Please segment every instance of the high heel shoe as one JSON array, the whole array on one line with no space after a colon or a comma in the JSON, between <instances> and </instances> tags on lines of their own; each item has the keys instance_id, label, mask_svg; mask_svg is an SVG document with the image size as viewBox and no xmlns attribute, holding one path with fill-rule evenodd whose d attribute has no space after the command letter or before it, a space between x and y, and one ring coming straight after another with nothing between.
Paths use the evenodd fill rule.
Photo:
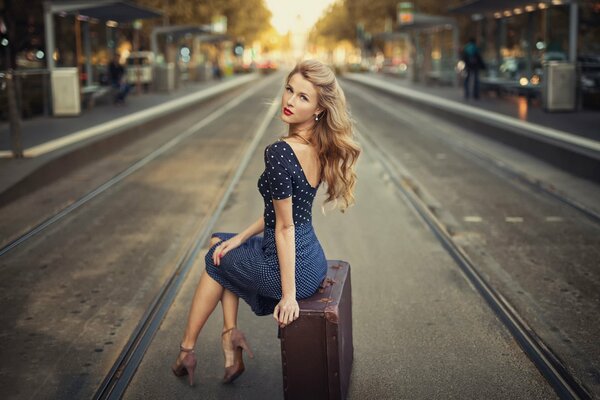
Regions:
<instances>
[{"instance_id":1,"label":"high heel shoe","mask_svg":"<svg viewBox=\"0 0 600 400\"><path fill-rule=\"evenodd\" d=\"M254 355L246 340L244 335L241 331L234 327L223 332L222 336L231 331L231 337L229 339L234 351L234 362L232 366L225 367L225 373L222 382L225 383L231 383L243 373L245 369L242 351L246 350L251 358L254 358Z\"/></svg>"},{"instance_id":2,"label":"high heel shoe","mask_svg":"<svg viewBox=\"0 0 600 400\"><path fill-rule=\"evenodd\" d=\"M187 353L179 365L177 361L172 365L172 370L175 375L179 377L187 375L189 376L189 382L190 386L193 386L193 378L194 372L197 362L195 354L193 349L188 349L180 345L180 351Z\"/></svg>"}]
</instances>

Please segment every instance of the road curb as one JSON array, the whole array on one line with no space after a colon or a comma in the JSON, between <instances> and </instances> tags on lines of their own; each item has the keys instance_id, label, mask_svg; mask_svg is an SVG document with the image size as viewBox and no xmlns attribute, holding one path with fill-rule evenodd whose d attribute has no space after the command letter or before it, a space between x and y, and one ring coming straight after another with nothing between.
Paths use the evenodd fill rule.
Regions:
<instances>
[{"instance_id":1,"label":"road curb","mask_svg":"<svg viewBox=\"0 0 600 400\"><path fill-rule=\"evenodd\" d=\"M396 97L410 105L416 105L461 126L500 142L518 149L580 177L596 182L600 182L600 143L595 141L550 128L545 127L481 109L395 85L357 74L345 74L342 78L360 84Z\"/></svg>"},{"instance_id":2,"label":"road curb","mask_svg":"<svg viewBox=\"0 0 600 400\"><path fill-rule=\"evenodd\" d=\"M260 75L251 75L224 85L213 86L197 93L193 96L187 96L169 102L162 112L148 112L152 109L143 110L120 118L126 123L119 124L119 119L88 128L74 134L84 133L87 137L73 143L43 153L37 157L11 160L16 163L22 177L14 183L10 184L0 192L0 207L3 207L69 173L103 157L147 135L150 130L160 129L198 105L219 95L260 79Z\"/></svg>"}]
</instances>

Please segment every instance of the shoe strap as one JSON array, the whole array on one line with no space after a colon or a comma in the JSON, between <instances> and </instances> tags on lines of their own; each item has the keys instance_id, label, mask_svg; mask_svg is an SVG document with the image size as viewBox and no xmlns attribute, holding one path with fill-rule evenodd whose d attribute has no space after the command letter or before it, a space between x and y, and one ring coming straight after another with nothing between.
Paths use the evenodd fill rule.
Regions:
<instances>
[{"instance_id":1,"label":"shoe strap","mask_svg":"<svg viewBox=\"0 0 600 400\"><path fill-rule=\"evenodd\" d=\"M180 351L188 353L194 353L194 348L190 349L184 348L180 343Z\"/></svg>"},{"instance_id":2,"label":"shoe strap","mask_svg":"<svg viewBox=\"0 0 600 400\"><path fill-rule=\"evenodd\" d=\"M236 328L237 327L233 327L231 328L230 328L226 330L223 332L222 331L222 336L232 330Z\"/></svg>"}]
</instances>

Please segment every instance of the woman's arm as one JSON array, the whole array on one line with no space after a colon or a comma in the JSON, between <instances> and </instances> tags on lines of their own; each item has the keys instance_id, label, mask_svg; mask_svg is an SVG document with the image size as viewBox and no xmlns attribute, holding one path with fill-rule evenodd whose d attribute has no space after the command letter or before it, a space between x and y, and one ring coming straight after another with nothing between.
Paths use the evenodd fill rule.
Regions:
<instances>
[{"instance_id":1,"label":"woman's arm","mask_svg":"<svg viewBox=\"0 0 600 400\"><path fill-rule=\"evenodd\" d=\"M287 157L275 142L272 147L267 147L265 151L266 172L275 214L275 242L281 277L281 299L274 309L273 316L278 322L280 327L284 327L299 317L299 307L296 297L295 274L295 231L293 217L293 190L292 185L293 179L291 166L285 161Z\"/></svg>"},{"instance_id":2,"label":"woman's arm","mask_svg":"<svg viewBox=\"0 0 600 400\"><path fill-rule=\"evenodd\" d=\"M282 287L282 296L285 298L296 299L295 274L295 232L292 214L292 196L281 200L273 200L276 218L275 225L275 237L277 253L280 268Z\"/></svg>"},{"instance_id":3,"label":"woman's arm","mask_svg":"<svg viewBox=\"0 0 600 400\"><path fill-rule=\"evenodd\" d=\"M234 236L228 240L223 242L216 247L213 253L213 262L215 266L220 265L220 261L223 256L231 250L239 246L243 243L248 239L258 233L264 231L264 218L261 216L260 218L243 231Z\"/></svg>"},{"instance_id":4,"label":"woman's arm","mask_svg":"<svg viewBox=\"0 0 600 400\"><path fill-rule=\"evenodd\" d=\"M262 215L260 218L243 231L242 232L238 234L241 240L241 242L245 242L247 240L251 237L259 233L264 231L264 218Z\"/></svg>"},{"instance_id":5,"label":"woman's arm","mask_svg":"<svg viewBox=\"0 0 600 400\"><path fill-rule=\"evenodd\" d=\"M278 304L274 307L273 317L277 320L280 327L284 327L292 322L299 317L300 310L299 305L296 299L295 274L295 231L292 214L292 196L282 199L273 201L276 216L275 237L277 253L280 269L282 288L282 297Z\"/></svg>"}]
</instances>

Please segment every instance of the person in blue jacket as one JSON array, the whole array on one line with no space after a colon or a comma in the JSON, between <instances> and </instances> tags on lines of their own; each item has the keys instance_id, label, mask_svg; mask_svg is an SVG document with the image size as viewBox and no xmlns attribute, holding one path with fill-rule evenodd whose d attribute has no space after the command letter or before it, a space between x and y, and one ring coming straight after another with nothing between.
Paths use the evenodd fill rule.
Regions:
<instances>
[{"instance_id":1,"label":"person in blue jacket","mask_svg":"<svg viewBox=\"0 0 600 400\"><path fill-rule=\"evenodd\" d=\"M479 71L486 68L482 58L478 47L474 38L470 38L468 42L463 49L462 56L461 58L465 65L466 75L464 79L464 96L467 100L470 96L470 81L473 80L473 97L478 100L479 96Z\"/></svg>"}]
</instances>

